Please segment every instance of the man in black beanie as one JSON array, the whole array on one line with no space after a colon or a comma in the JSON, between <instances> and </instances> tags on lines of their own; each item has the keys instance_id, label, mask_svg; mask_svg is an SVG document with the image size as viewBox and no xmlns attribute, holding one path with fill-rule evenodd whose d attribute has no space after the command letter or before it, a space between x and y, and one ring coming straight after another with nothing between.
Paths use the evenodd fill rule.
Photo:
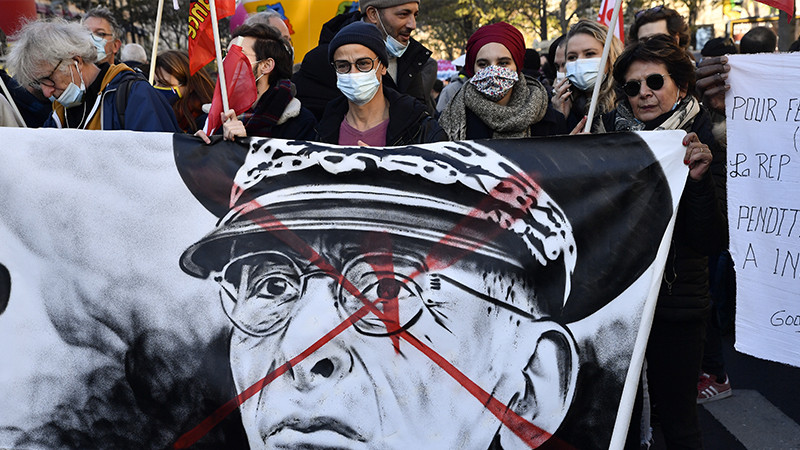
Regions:
<instances>
[{"instance_id":1,"label":"man in black beanie","mask_svg":"<svg viewBox=\"0 0 800 450\"><path fill-rule=\"evenodd\" d=\"M336 85L336 74L328 63L328 45L338 31L350 23L361 21L376 25L388 55L386 85L402 93L413 96L425 104L429 113L435 112L435 107L429 95L436 77L437 63L430 57L431 51L409 36L416 28L416 20L419 10L419 0L361 0L360 10L338 15L323 25L318 46L307 53L302 62L300 70L291 78L297 87L298 97L315 115L320 120L326 103L339 95Z\"/></svg>"},{"instance_id":2,"label":"man in black beanie","mask_svg":"<svg viewBox=\"0 0 800 450\"><path fill-rule=\"evenodd\" d=\"M343 94L330 102L327 106L318 127L320 141L339 145L392 146L419 144L447 140L446 134L428 112L423 104L413 97L398 92L385 84L389 57L380 32L374 25L359 21L343 27L331 41L328 47L328 60L336 74L338 90Z\"/></svg>"}]
</instances>

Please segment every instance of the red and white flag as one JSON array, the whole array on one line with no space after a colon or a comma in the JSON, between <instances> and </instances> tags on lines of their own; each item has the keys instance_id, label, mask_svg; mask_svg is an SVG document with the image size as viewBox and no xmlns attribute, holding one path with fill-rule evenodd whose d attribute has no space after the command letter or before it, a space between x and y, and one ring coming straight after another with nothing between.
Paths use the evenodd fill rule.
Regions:
<instances>
[{"instance_id":1,"label":"red and white flag","mask_svg":"<svg viewBox=\"0 0 800 450\"><path fill-rule=\"evenodd\" d=\"M615 0L602 0L598 17L598 22L603 24L610 28L611 21L615 5L616 4ZM624 43L624 22L622 19L622 13L620 13L617 21L617 25L614 29L614 35Z\"/></svg>"}]
</instances>

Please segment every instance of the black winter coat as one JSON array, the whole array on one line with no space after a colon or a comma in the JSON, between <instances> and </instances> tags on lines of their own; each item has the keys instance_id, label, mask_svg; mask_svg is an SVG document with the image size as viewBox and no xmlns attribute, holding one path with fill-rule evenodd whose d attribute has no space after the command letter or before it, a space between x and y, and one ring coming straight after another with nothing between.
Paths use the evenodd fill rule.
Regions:
<instances>
[{"instance_id":1,"label":"black winter coat","mask_svg":"<svg viewBox=\"0 0 800 450\"><path fill-rule=\"evenodd\" d=\"M320 120L328 102L339 96L336 74L328 59L328 45L339 30L348 24L361 20L362 14L358 10L351 13L338 15L324 24L320 33L319 45L306 54L298 71L293 75L292 80L297 89L297 98ZM393 80L389 75L383 77L386 86L412 96L423 102L432 114L435 110L430 94L435 78L435 72L429 80L423 76L423 69L428 64L436 64L430 58L431 52L412 38L407 49L402 57L398 59L397 80Z\"/></svg>"},{"instance_id":2,"label":"black winter coat","mask_svg":"<svg viewBox=\"0 0 800 450\"><path fill-rule=\"evenodd\" d=\"M701 180L694 180L688 177L679 204L672 241L669 251L656 307L656 318L669 321L697 320L705 317L710 307L708 264L708 256L719 252L724 246L727 234L727 226L721 202L725 195L717 192L719 183L715 178L724 173L724 168L717 167L725 161L722 149L713 137L710 116L704 107L687 128L686 132L695 132L702 143L708 145L714 157L710 167ZM616 110L603 115L603 123L607 130L614 130Z\"/></svg>"},{"instance_id":3,"label":"black winter coat","mask_svg":"<svg viewBox=\"0 0 800 450\"><path fill-rule=\"evenodd\" d=\"M437 122L428 112L426 107L416 99L408 95L401 94L385 85L382 92L389 103L389 124L387 129L386 146L400 146L421 144L448 140L447 135ZM338 145L340 126L349 108L348 100L341 95L329 103L321 120L318 127L319 135L319 141Z\"/></svg>"}]
</instances>

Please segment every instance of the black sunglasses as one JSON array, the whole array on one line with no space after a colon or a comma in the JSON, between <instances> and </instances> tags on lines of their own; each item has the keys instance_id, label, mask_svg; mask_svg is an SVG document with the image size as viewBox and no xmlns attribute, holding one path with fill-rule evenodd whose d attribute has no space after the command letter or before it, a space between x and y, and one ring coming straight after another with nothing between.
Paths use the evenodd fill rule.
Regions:
<instances>
[{"instance_id":1,"label":"black sunglasses","mask_svg":"<svg viewBox=\"0 0 800 450\"><path fill-rule=\"evenodd\" d=\"M646 77L645 82L648 88L654 91L661 89L664 85L664 75L660 74L651 74ZM626 95L630 97L634 97L638 95L641 89L641 80L630 80L625 83L622 88Z\"/></svg>"},{"instance_id":2,"label":"black sunglasses","mask_svg":"<svg viewBox=\"0 0 800 450\"><path fill-rule=\"evenodd\" d=\"M655 13L656 13L662 10L665 6L664 5L660 5L646 10L641 10L635 13L635 19L637 20L642 16L646 14Z\"/></svg>"}]
</instances>

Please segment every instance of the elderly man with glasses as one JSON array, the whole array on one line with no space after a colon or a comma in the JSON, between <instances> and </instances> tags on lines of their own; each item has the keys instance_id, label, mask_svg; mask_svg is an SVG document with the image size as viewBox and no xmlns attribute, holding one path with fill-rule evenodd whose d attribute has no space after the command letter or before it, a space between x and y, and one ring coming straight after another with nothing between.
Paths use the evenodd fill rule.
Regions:
<instances>
[{"instance_id":1,"label":"elderly man with glasses","mask_svg":"<svg viewBox=\"0 0 800 450\"><path fill-rule=\"evenodd\" d=\"M354 22L340 30L329 44L328 58L336 73L338 89L344 94L328 103L318 127L320 141L342 145L393 146L427 143L447 140L447 135L429 114L425 105L413 97L398 92L384 85L384 78L387 72L388 54L381 34L375 25L363 22Z\"/></svg>"},{"instance_id":2,"label":"elderly man with glasses","mask_svg":"<svg viewBox=\"0 0 800 450\"><path fill-rule=\"evenodd\" d=\"M120 51L122 44L119 32L120 28L115 18L109 9L102 7L98 7L90 10L83 16L81 22L91 33L91 39L98 52L97 63L103 63L114 64L116 60L116 56Z\"/></svg>"},{"instance_id":3,"label":"elderly man with glasses","mask_svg":"<svg viewBox=\"0 0 800 450\"><path fill-rule=\"evenodd\" d=\"M251 448L361 448L365 449L456 448L533 448L552 438L574 401L579 359L575 339L560 322L577 262L576 240L563 210L517 164L482 145L451 143L406 149L348 148L270 140L251 141L245 162L235 176L228 210L217 228L184 251L180 261L185 273L219 283L219 301L231 324L230 353L232 373L240 401L239 408Z\"/></svg>"},{"instance_id":4,"label":"elderly man with glasses","mask_svg":"<svg viewBox=\"0 0 800 450\"><path fill-rule=\"evenodd\" d=\"M92 42L89 31L81 25L57 19L52 21L37 21L26 24L17 35L17 41L7 60L10 70L20 82L40 92L53 103L53 113L43 126L47 127L110 130L160 131L171 132L179 131L176 119L171 107L162 95L153 88L144 77L123 64L113 65L98 62L98 50Z\"/></svg>"}]
</instances>

